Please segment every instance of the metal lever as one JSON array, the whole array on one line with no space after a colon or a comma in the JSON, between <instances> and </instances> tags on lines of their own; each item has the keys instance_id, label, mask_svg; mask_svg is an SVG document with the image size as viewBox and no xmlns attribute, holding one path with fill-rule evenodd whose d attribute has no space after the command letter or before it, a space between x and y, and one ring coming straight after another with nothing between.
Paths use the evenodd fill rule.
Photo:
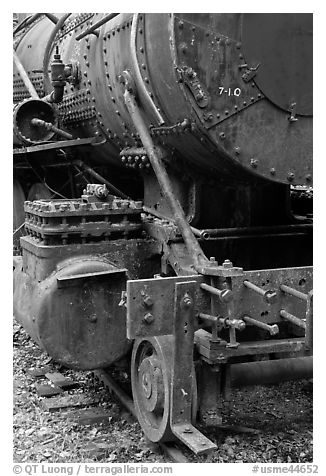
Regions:
<instances>
[{"instance_id":1,"label":"metal lever","mask_svg":"<svg viewBox=\"0 0 326 476\"><path fill-rule=\"evenodd\" d=\"M271 304L275 302L277 298L277 294L276 292L272 290L268 290L266 291L263 289L254 284L247 280L246 280L242 283L249 289L250 289L259 294L263 297L264 301L268 303L269 304Z\"/></svg>"},{"instance_id":2,"label":"metal lever","mask_svg":"<svg viewBox=\"0 0 326 476\"><path fill-rule=\"evenodd\" d=\"M271 334L269 335L275 335L279 333L279 329L277 325L276 324L272 325L269 325L267 324L252 318L249 316L246 315L241 318L247 323L267 331Z\"/></svg>"}]
</instances>

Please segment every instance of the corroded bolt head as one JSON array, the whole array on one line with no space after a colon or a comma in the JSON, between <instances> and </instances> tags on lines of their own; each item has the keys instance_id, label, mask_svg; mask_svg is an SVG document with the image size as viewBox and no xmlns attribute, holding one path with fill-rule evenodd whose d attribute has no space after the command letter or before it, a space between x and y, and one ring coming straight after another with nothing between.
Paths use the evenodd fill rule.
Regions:
<instances>
[{"instance_id":1,"label":"corroded bolt head","mask_svg":"<svg viewBox=\"0 0 326 476\"><path fill-rule=\"evenodd\" d=\"M271 304L275 302L277 298L277 293L275 291L271 290L267 290L264 295L264 299L267 303Z\"/></svg>"},{"instance_id":2,"label":"corroded bolt head","mask_svg":"<svg viewBox=\"0 0 326 476\"><path fill-rule=\"evenodd\" d=\"M251 167L256 168L258 165L258 160L253 158L252 159L251 157L250 162Z\"/></svg>"},{"instance_id":3,"label":"corroded bolt head","mask_svg":"<svg viewBox=\"0 0 326 476\"><path fill-rule=\"evenodd\" d=\"M223 263L223 267L226 268L231 268L233 267L233 263L228 259L226 259Z\"/></svg>"},{"instance_id":4,"label":"corroded bolt head","mask_svg":"<svg viewBox=\"0 0 326 476\"><path fill-rule=\"evenodd\" d=\"M191 306L193 301L192 301L191 297L187 294L186 294L183 299L183 304L185 307L189 307Z\"/></svg>"},{"instance_id":5,"label":"corroded bolt head","mask_svg":"<svg viewBox=\"0 0 326 476\"><path fill-rule=\"evenodd\" d=\"M274 325L270 326L270 330L269 331L272 336L277 334L279 333L279 329L277 325L275 323Z\"/></svg>"},{"instance_id":6,"label":"corroded bolt head","mask_svg":"<svg viewBox=\"0 0 326 476\"><path fill-rule=\"evenodd\" d=\"M143 302L146 307L152 307L153 305L153 298L152 300L151 296L146 295L143 299Z\"/></svg>"},{"instance_id":7,"label":"corroded bolt head","mask_svg":"<svg viewBox=\"0 0 326 476\"><path fill-rule=\"evenodd\" d=\"M148 314L145 314L143 318L143 322L147 324L151 324L154 320L154 316L150 313L146 313Z\"/></svg>"},{"instance_id":8,"label":"corroded bolt head","mask_svg":"<svg viewBox=\"0 0 326 476\"><path fill-rule=\"evenodd\" d=\"M224 289L223 291L222 289L220 296L220 300L225 303L229 302L233 300L233 294L231 290L229 289Z\"/></svg>"},{"instance_id":9,"label":"corroded bolt head","mask_svg":"<svg viewBox=\"0 0 326 476\"><path fill-rule=\"evenodd\" d=\"M193 433L192 429L189 427L185 427L184 431L182 432L187 433Z\"/></svg>"}]
</instances>

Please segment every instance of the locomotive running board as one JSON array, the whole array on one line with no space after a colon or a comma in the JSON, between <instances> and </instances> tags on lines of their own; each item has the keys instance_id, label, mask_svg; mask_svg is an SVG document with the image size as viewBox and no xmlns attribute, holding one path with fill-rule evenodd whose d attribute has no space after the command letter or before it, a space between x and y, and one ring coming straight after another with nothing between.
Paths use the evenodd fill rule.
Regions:
<instances>
[{"instance_id":1,"label":"locomotive running board","mask_svg":"<svg viewBox=\"0 0 326 476\"><path fill-rule=\"evenodd\" d=\"M198 282L194 281L175 282L174 305L174 331L173 360L171 384L171 394L170 417L171 430L178 438L196 454L201 454L206 453L217 448L217 446L192 425L191 419L192 415L192 382L193 360L194 322L196 293Z\"/></svg>"}]
</instances>

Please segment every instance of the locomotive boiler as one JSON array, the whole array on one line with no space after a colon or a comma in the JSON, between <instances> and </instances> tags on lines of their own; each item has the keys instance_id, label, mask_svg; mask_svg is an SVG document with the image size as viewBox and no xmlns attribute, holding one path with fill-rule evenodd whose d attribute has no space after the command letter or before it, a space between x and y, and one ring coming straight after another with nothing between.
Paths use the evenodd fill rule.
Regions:
<instances>
[{"instance_id":1,"label":"locomotive boiler","mask_svg":"<svg viewBox=\"0 0 326 476\"><path fill-rule=\"evenodd\" d=\"M198 454L216 446L194 427L197 417L208 424L221 424L221 395L227 395L231 387L311 376L312 372L312 14L159 14L155 13L65 14L57 15L46 13L27 16L14 28L14 224L15 230L14 313L36 342L62 365L80 370L109 367L124 357L129 362L135 408L144 433L154 442L178 438Z\"/></svg>"}]
</instances>

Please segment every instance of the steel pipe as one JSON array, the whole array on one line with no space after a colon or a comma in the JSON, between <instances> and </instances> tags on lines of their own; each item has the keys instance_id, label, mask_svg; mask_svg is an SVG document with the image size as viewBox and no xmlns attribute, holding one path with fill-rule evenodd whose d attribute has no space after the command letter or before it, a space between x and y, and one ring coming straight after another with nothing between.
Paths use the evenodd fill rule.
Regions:
<instances>
[{"instance_id":1,"label":"steel pipe","mask_svg":"<svg viewBox=\"0 0 326 476\"><path fill-rule=\"evenodd\" d=\"M176 224L175 220L173 218L169 217L167 217L156 210L153 209L149 207L144 206L143 208L144 212L152 215L160 219L172 222L172 223ZM193 232L195 236L200 237L201 235L201 231L198 229L194 227L190 226L191 231Z\"/></svg>"},{"instance_id":2,"label":"steel pipe","mask_svg":"<svg viewBox=\"0 0 326 476\"><path fill-rule=\"evenodd\" d=\"M307 357L287 358L276 360L272 360L257 362L234 364L230 365L231 383L231 387L238 387L254 385L259 385L282 382L292 380L308 379L313 377L313 359L312 355Z\"/></svg>"},{"instance_id":3,"label":"steel pipe","mask_svg":"<svg viewBox=\"0 0 326 476\"><path fill-rule=\"evenodd\" d=\"M51 123L42 120L37 118L33 118L31 121L31 125L38 127L44 127L46 130L51 131L69 140L73 139L73 136L69 133L63 130L58 128L54 125Z\"/></svg>"},{"instance_id":4,"label":"steel pipe","mask_svg":"<svg viewBox=\"0 0 326 476\"><path fill-rule=\"evenodd\" d=\"M124 193L107 180L99 174L93 169L80 160L77 160L73 162L74 165L82 169L87 172L100 182L107 185L108 189L116 195L124 199L130 200L130 197L129 197Z\"/></svg>"},{"instance_id":5,"label":"steel pipe","mask_svg":"<svg viewBox=\"0 0 326 476\"><path fill-rule=\"evenodd\" d=\"M78 41L86 36L90 34L94 34L97 36L98 36L98 32L94 31L98 28L112 19L119 15L119 13L110 13L97 22L92 25L92 26L76 37L77 42Z\"/></svg>"},{"instance_id":6,"label":"steel pipe","mask_svg":"<svg viewBox=\"0 0 326 476\"><path fill-rule=\"evenodd\" d=\"M271 227L266 226L248 227L221 228L215 229L203 229L202 233L208 236L226 236L230 235L237 236L241 236L257 234L257 235L264 234L262 235L270 234L274 236L275 234L282 233L312 232L312 224L295 224L291 225L278 225Z\"/></svg>"},{"instance_id":7,"label":"steel pipe","mask_svg":"<svg viewBox=\"0 0 326 476\"><path fill-rule=\"evenodd\" d=\"M137 56L137 48L136 43L139 14L135 13L133 16L130 39L130 49L131 55L130 57L134 71L135 76L135 80L137 88L137 92L141 92L141 97L142 99L150 109L155 118L155 119L159 126L164 125L165 121L155 105L146 88L141 74Z\"/></svg>"},{"instance_id":8,"label":"steel pipe","mask_svg":"<svg viewBox=\"0 0 326 476\"><path fill-rule=\"evenodd\" d=\"M51 13L44 13L45 16L51 21L55 24L57 24L59 20L56 16Z\"/></svg>"},{"instance_id":9,"label":"steel pipe","mask_svg":"<svg viewBox=\"0 0 326 476\"><path fill-rule=\"evenodd\" d=\"M190 228L190 226L186 219L184 212L174 193L171 181L166 170L162 159L163 154L160 148L155 147L147 127L141 114L137 103L133 94L126 88L124 95L125 102L131 118L143 144L147 152L147 155L156 176L162 192L168 203L174 216L175 221L181 233L190 256L192 256L195 267L209 263L209 262Z\"/></svg>"}]
</instances>

